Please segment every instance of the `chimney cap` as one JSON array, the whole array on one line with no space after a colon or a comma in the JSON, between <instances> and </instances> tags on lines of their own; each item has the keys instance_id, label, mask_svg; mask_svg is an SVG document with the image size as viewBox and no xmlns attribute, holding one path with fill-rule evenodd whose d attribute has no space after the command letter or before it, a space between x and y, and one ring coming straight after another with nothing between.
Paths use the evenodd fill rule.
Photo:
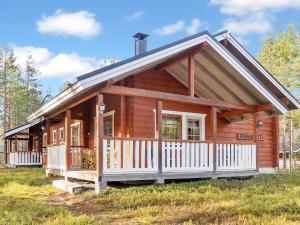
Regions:
<instances>
[{"instance_id":1,"label":"chimney cap","mask_svg":"<svg viewBox=\"0 0 300 225\"><path fill-rule=\"evenodd\" d=\"M142 40L146 39L149 35L148 34L144 34L144 33L139 32L137 33L133 36L133 37L137 39Z\"/></svg>"}]
</instances>

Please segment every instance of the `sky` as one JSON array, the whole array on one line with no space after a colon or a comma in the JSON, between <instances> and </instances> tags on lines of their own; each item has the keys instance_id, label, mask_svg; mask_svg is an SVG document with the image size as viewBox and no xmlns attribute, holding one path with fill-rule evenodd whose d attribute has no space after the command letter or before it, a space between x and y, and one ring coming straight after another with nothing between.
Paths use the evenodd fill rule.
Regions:
<instances>
[{"instance_id":1,"label":"sky","mask_svg":"<svg viewBox=\"0 0 300 225\"><path fill-rule=\"evenodd\" d=\"M297 30L300 31L300 0L203 0L183 0L162 1L154 0L148 1L118 0L103 1L91 0L87 1L81 0L61 0L57 1L51 0L28 0L24 1L11 0L2 2L0 9L0 48L13 48L17 58L17 62L22 68L28 54L32 55L40 72L39 79L43 89L44 93L50 89L54 96L64 81L74 82L76 77L105 65L109 59L122 60L134 55L134 40L132 36L137 32L142 32L150 35L148 39L148 50L205 30L213 34L223 30L227 29L255 56L260 48L265 35L278 29L284 29L289 23L293 23Z\"/></svg>"}]
</instances>

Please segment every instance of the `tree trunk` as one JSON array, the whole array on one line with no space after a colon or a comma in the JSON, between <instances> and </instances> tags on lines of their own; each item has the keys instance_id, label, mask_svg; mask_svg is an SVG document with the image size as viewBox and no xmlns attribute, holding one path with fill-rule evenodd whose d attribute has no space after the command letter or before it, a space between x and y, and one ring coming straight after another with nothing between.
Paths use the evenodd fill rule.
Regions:
<instances>
[{"instance_id":1,"label":"tree trunk","mask_svg":"<svg viewBox=\"0 0 300 225\"><path fill-rule=\"evenodd\" d=\"M292 162L293 156L293 125L292 112L290 112L289 115L289 169L291 173L292 169L293 165L292 166L293 160Z\"/></svg>"}]
</instances>

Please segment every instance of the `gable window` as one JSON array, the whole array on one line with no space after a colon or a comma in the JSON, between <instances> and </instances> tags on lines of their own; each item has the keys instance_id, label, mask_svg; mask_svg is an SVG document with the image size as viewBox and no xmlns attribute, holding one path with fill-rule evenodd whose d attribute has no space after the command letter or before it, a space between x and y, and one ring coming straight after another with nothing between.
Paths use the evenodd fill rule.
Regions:
<instances>
[{"instance_id":1,"label":"gable window","mask_svg":"<svg viewBox=\"0 0 300 225\"><path fill-rule=\"evenodd\" d=\"M52 133L52 143L55 144L56 144L57 140L57 134L56 130L53 130Z\"/></svg>"},{"instance_id":2,"label":"gable window","mask_svg":"<svg viewBox=\"0 0 300 225\"><path fill-rule=\"evenodd\" d=\"M59 141L62 142L64 141L64 128L60 128L59 131Z\"/></svg>"},{"instance_id":3,"label":"gable window","mask_svg":"<svg viewBox=\"0 0 300 225\"><path fill-rule=\"evenodd\" d=\"M167 139L181 139L181 130L182 124L181 126L182 119L180 115L175 115L163 114L162 117L162 138Z\"/></svg>"}]
</instances>

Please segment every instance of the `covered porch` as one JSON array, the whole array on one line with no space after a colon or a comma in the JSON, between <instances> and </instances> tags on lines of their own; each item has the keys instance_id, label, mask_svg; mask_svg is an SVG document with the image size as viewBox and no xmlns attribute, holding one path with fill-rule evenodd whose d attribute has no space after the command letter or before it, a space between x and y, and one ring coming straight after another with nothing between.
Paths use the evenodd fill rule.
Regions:
<instances>
[{"instance_id":1,"label":"covered porch","mask_svg":"<svg viewBox=\"0 0 300 225\"><path fill-rule=\"evenodd\" d=\"M40 121L38 121L33 123L24 125L16 128L5 134L4 141L4 164L10 167L31 166L42 166L43 162L43 149L42 142L40 134Z\"/></svg>"}]
</instances>

